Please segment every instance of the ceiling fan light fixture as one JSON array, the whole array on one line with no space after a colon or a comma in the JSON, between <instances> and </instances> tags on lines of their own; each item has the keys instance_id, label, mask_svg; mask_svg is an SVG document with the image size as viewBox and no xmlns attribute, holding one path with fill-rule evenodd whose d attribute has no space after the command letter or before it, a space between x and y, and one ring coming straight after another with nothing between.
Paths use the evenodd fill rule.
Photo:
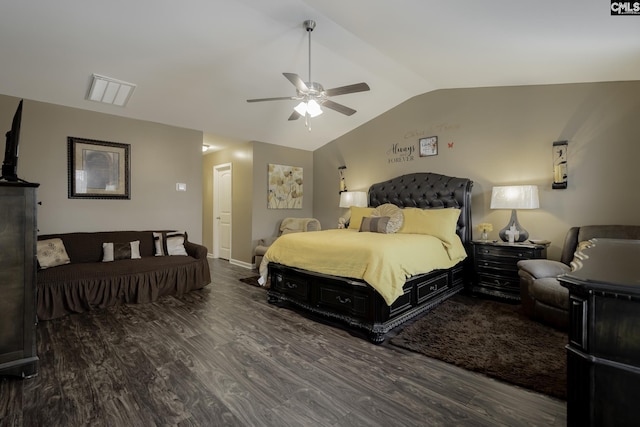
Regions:
<instances>
[{"instance_id":1,"label":"ceiling fan light fixture","mask_svg":"<svg viewBox=\"0 0 640 427\"><path fill-rule=\"evenodd\" d=\"M307 112L309 116L313 118L318 116L322 114L323 112L320 106L316 100L312 99L308 101L307 106Z\"/></svg>"},{"instance_id":2,"label":"ceiling fan light fixture","mask_svg":"<svg viewBox=\"0 0 640 427\"><path fill-rule=\"evenodd\" d=\"M305 116L307 111L307 106L306 102L302 101L295 107L294 108L295 111L302 116Z\"/></svg>"},{"instance_id":3,"label":"ceiling fan light fixture","mask_svg":"<svg viewBox=\"0 0 640 427\"><path fill-rule=\"evenodd\" d=\"M312 99L308 101L303 101L298 104L294 109L300 116L306 117L307 115L312 118L316 117L322 114L323 112L321 108L319 103L315 100Z\"/></svg>"},{"instance_id":4,"label":"ceiling fan light fixture","mask_svg":"<svg viewBox=\"0 0 640 427\"><path fill-rule=\"evenodd\" d=\"M296 87L296 96L248 99L247 102L254 102L284 100L294 100L301 101L295 107L288 120L291 121L304 117L306 127L310 131L310 119L318 116L323 113L323 107L330 109L347 116L353 115L356 110L330 100L329 97L371 90L365 82L338 87L325 90L321 84L313 81L311 77L311 33L316 25L315 21L307 20L302 24L306 30L308 35L309 51L309 78L305 82L298 74L292 73L282 73L286 79Z\"/></svg>"}]
</instances>

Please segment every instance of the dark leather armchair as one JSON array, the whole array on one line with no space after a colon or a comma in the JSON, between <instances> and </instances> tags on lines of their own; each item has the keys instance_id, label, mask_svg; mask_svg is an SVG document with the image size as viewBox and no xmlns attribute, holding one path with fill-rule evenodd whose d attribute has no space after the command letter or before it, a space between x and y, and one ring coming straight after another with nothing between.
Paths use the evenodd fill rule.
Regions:
<instances>
[{"instance_id":1,"label":"dark leather armchair","mask_svg":"<svg viewBox=\"0 0 640 427\"><path fill-rule=\"evenodd\" d=\"M568 326L568 317L569 303L568 290L560 285L557 276L571 272L571 263L579 243L595 238L640 239L640 226L614 225L591 225L593 226L572 227L568 232L565 239L560 261L535 259L519 261L517 265L520 278L520 288L523 312L531 318L559 329L566 330Z\"/></svg>"}]
</instances>

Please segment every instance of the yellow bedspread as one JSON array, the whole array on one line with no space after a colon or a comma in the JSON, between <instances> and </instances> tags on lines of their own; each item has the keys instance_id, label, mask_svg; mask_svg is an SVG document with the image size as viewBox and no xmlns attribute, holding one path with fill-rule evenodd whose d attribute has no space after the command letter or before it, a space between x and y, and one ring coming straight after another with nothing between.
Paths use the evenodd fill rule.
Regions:
<instances>
[{"instance_id":1,"label":"yellow bedspread","mask_svg":"<svg viewBox=\"0 0 640 427\"><path fill-rule=\"evenodd\" d=\"M260 266L261 282L266 279L269 261L310 271L350 278L363 279L381 294L389 306L403 293L402 288L407 278L416 274L427 273L433 270L450 268L466 258L466 253L459 238L448 247L439 239L430 235L408 234L385 234L343 229L324 230L324 231L296 233L281 236L269 247Z\"/></svg>"}]
</instances>

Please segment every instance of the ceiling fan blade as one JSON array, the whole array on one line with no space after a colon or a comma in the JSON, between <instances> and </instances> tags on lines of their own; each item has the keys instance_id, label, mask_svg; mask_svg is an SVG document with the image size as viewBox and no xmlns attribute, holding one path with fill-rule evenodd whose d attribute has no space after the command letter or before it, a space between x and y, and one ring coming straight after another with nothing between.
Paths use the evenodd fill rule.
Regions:
<instances>
[{"instance_id":1,"label":"ceiling fan blade","mask_svg":"<svg viewBox=\"0 0 640 427\"><path fill-rule=\"evenodd\" d=\"M371 89L367 84L363 82L364 83L359 83L340 87L329 89L325 91L327 96L333 96L346 94L358 92L367 91Z\"/></svg>"},{"instance_id":2,"label":"ceiling fan blade","mask_svg":"<svg viewBox=\"0 0 640 427\"><path fill-rule=\"evenodd\" d=\"M283 75L301 92L306 93L310 90L309 89L305 83L297 74L291 73L283 73Z\"/></svg>"},{"instance_id":3,"label":"ceiling fan blade","mask_svg":"<svg viewBox=\"0 0 640 427\"><path fill-rule=\"evenodd\" d=\"M289 121L296 120L301 117L302 117L298 112L294 110L288 119Z\"/></svg>"},{"instance_id":4,"label":"ceiling fan blade","mask_svg":"<svg viewBox=\"0 0 640 427\"><path fill-rule=\"evenodd\" d=\"M278 97L268 98L252 99L248 99L247 102L259 102L266 101L285 100L294 100L299 99L298 97L294 97L288 96L290 97Z\"/></svg>"},{"instance_id":5,"label":"ceiling fan blade","mask_svg":"<svg viewBox=\"0 0 640 427\"><path fill-rule=\"evenodd\" d=\"M321 104L325 107L329 108L346 115L349 116L353 115L357 111L341 104L339 104L330 100L326 100Z\"/></svg>"}]
</instances>

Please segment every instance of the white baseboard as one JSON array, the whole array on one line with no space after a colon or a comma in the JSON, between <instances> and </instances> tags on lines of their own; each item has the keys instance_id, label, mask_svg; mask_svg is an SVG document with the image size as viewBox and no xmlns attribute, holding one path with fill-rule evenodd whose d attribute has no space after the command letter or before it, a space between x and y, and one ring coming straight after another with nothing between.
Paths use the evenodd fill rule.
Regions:
<instances>
[{"instance_id":1,"label":"white baseboard","mask_svg":"<svg viewBox=\"0 0 640 427\"><path fill-rule=\"evenodd\" d=\"M233 259L230 259L229 262L234 265L249 269L253 269L255 268L254 264L241 261Z\"/></svg>"},{"instance_id":2,"label":"white baseboard","mask_svg":"<svg viewBox=\"0 0 640 427\"><path fill-rule=\"evenodd\" d=\"M241 261L233 259L230 259L229 262L231 264L242 267L248 269L254 269L256 268L255 264ZM207 253L207 258L212 259L217 259L211 253Z\"/></svg>"}]
</instances>

